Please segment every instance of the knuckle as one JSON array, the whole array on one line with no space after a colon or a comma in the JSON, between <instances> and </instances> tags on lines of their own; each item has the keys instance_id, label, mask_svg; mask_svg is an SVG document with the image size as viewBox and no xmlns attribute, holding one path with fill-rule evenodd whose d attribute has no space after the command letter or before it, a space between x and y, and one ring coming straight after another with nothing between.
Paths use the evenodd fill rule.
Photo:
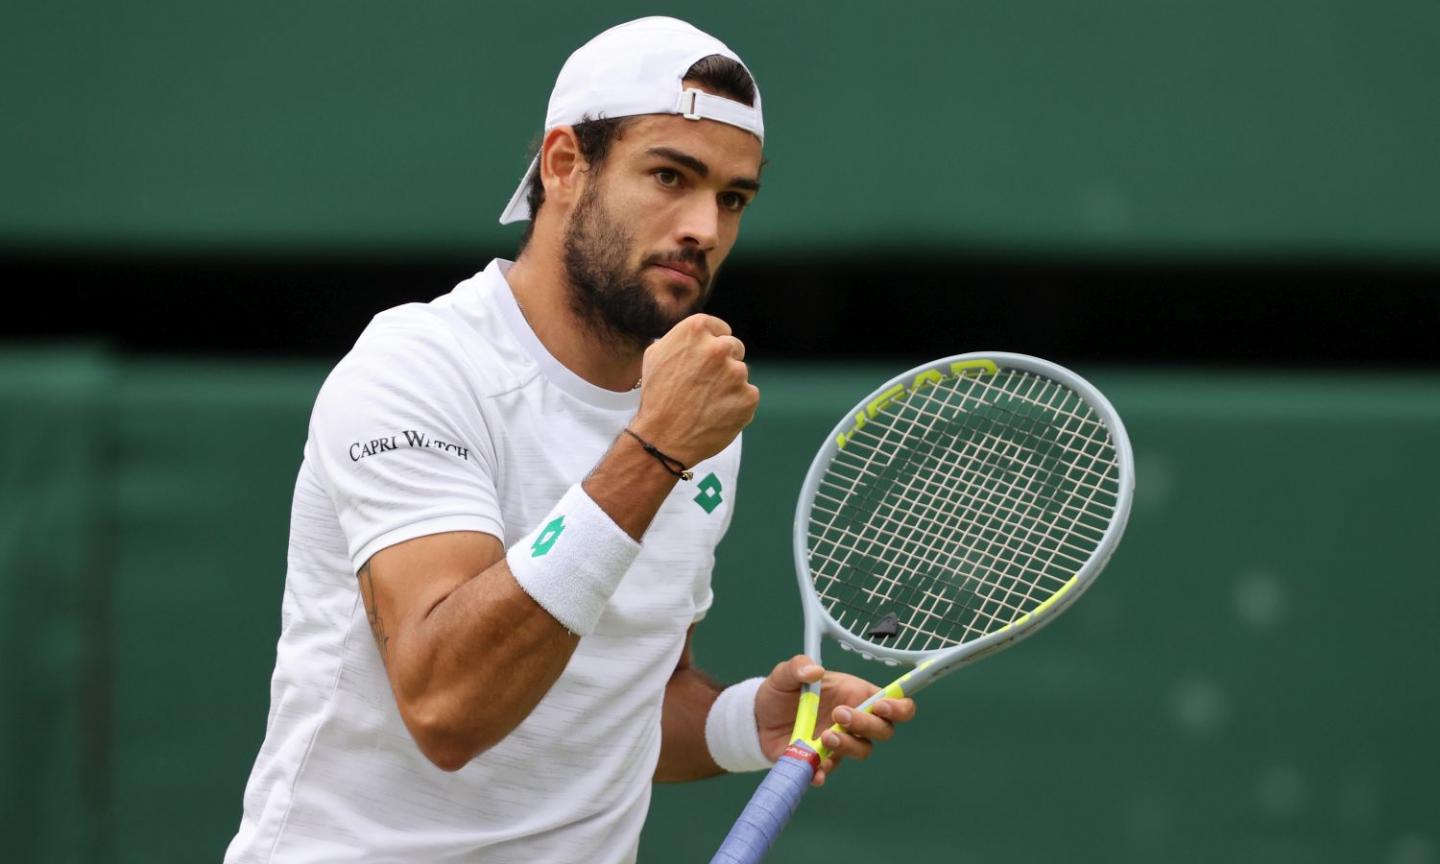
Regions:
<instances>
[{"instance_id":1,"label":"knuckle","mask_svg":"<svg viewBox=\"0 0 1440 864\"><path fill-rule=\"evenodd\" d=\"M730 331L729 326L722 320L712 315L701 313L697 313L684 320L691 323L694 330L708 334L719 336L727 335Z\"/></svg>"}]
</instances>

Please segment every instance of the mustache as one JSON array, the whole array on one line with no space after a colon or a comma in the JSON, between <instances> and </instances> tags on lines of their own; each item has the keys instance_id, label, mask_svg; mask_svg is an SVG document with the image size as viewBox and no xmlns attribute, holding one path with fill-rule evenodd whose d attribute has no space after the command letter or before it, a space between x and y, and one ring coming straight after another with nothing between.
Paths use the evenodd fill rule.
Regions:
<instances>
[{"instance_id":1,"label":"mustache","mask_svg":"<svg viewBox=\"0 0 1440 864\"><path fill-rule=\"evenodd\" d=\"M696 270L702 287L708 286L711 276L705 254L694 247L687 247L668 253L657 253L647 257L643 262L644 266L658 265L663 266L679 263L688 265Z\"/></svg>"}]
</instances>

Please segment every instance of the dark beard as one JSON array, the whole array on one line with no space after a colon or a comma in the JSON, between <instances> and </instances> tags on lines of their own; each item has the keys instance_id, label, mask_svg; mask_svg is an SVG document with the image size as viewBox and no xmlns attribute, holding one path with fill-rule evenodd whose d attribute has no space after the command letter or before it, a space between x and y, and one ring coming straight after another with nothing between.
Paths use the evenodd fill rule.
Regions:
<instances>
[{"instance_id":1,"label":"dark beard","mask_svg":"<svg viewBox=\"0 0 1440 864\"><path fill-rule=\"evenodd\" d=\"M618 221L612 219L600 201L598 184L592 182L577 205L563 238L564 263L570 287L571 307L578 318L600 336L620 340L640 349L663 336L682 319L702 310L709 296L711 280L704 254L698 250L687 247L669 255L650 255L640 266L640 270L627 270L626 258L633 245L633 238ZM667 315L641 279L642 268L667 261L688 263L700 272L701 291L696 301L676 315Z\"/></svg>"}]
</instances>

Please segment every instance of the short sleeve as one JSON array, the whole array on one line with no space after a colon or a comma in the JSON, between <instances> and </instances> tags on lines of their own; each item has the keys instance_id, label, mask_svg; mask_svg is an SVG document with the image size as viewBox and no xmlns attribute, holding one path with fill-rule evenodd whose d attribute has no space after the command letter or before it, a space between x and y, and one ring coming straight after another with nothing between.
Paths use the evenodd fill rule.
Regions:
<instances>
[{"instance_id":1,"label":"short sleeve","mask_svg":"<svg viewBox=\"0 0 1440 864\"><path fill-rule=\"evenodd\" d=\"M496 458L476 388L483 386L483 370L476 369L451 332L439 321L420 316L417 321L371 327L322 385L312 416L305 457L313 462L337 513L350 558L357 569L378 550L416 537L451 531L479 531L505 540L496 484Z\"/></svg>"}]
</instances>

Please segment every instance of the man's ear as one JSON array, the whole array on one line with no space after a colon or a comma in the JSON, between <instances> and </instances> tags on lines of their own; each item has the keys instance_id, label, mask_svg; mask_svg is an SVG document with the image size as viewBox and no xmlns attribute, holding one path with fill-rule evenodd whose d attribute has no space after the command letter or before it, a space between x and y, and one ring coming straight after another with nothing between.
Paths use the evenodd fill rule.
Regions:
<instances>
[{"instance_id":1,"label":"man's ear","mask_svg":"<svg viewBox=\"0 0 1440 864\"><path fill-rule=\"evenodd\" d=\"M579 197L581 177L589 166L580 151L577 138L571 126L560 126L547 133L542 142L538 167L545 190L545 200L547 205L554 203L561 209L569 210Z\"/></svg>"}]
</instances>

